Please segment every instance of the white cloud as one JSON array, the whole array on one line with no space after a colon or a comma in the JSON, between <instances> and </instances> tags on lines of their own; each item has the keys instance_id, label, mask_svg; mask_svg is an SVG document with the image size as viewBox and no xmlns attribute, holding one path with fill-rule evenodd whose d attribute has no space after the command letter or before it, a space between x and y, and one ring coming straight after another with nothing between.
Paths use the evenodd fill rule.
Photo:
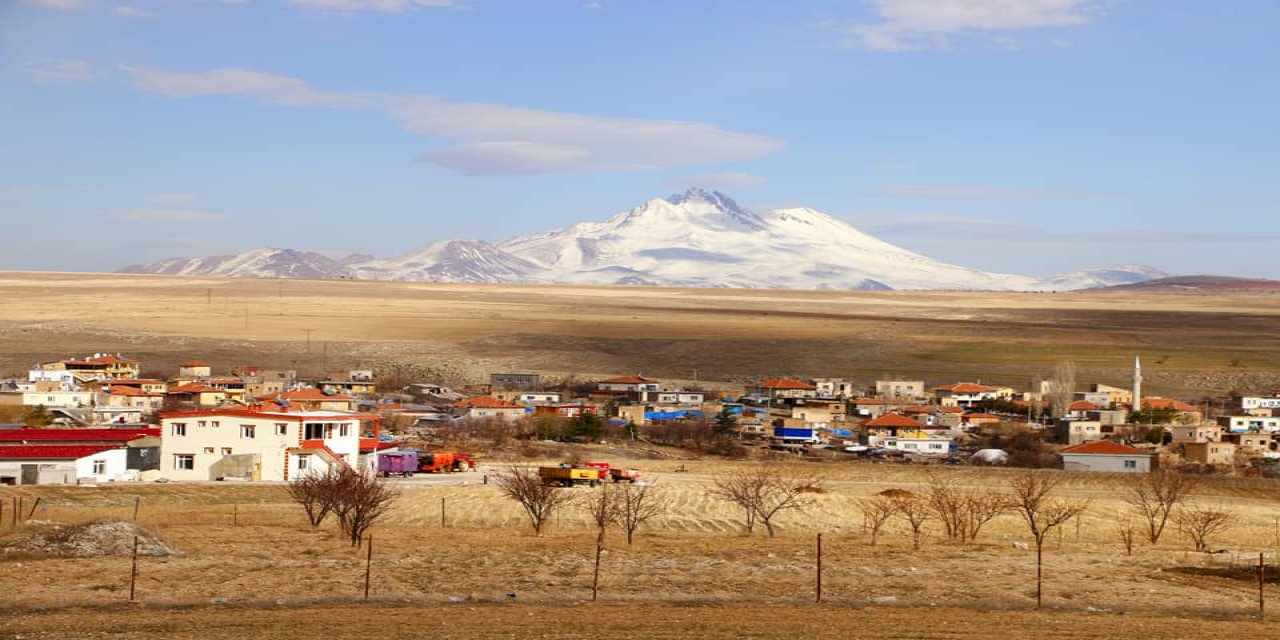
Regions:
<instances>
[{"instance_id":1,"label":"white cloud","mask_svg":"<svg viewBox=\"0 0 1280 640\"><path fill-rule=\"evenodd\" d=\"M148 19L154 17L155 13L140 8L126 5L120 5L114 8L114 13L119 16L137 19Z\"/></svg>"},{"instance_id":2,"label":"white cloud","mask_svg":"<svg viewBox=\"0 0 1280 640\"><path fill-rule=\"evenodd\" d=\"M193 201L197 198L194 194L171 193L169 194L160 194L147 198L147 201L154 204L167 205L171 205L184 203Z\"/></svg>"},{"instance_id":3,"label":"white cloud","mask_svg":"<svg viewBox=\"0 0 1280 640\"><path fill-rule=\"evenodd\" d=\"M400 13L413 6L434 7L448 7L455 6L453 0L286 0L291 4L305 8L336 11L345 11L350 12L366 10L379 11L389 13Z\"/></svg>"},{"instance_id":4,"label":"white cloud","mask_svg":"<svg viewBox=\"0 0 1280 640\"><path fill-rule=\"evenodd\" d=\"M30 4L61 10L72 9L79 7L83 4L82 0L25 0Z\"/></svg>"},{"instance_id":5,"label":"white cloud","mask_svg":"<svg viewBox=\"0 0 1280 640\"><path fill-rule=\"evenodd\" d=\"M763 177L743 172L721 172L708 174L680 177L667 181L667 185L676 188L700 187L715 188L740 188L760 184L766 181Z\"/></svg>"},{"instance_id":6,"label":"white cloud","mask_svg":"<svg viewBox=\"0 0 1280 640\"><path fill-rule=\"evenodd\" d=\"M96 76L90 63L78 60L67 60L46 68L29 69L25 71L37 82L47 84L65 84L83 82L91 80Z\"/></svg>"},{"instance_id":7,"label":"white cloud","mask_svg":"<svg viewBox=\"0 0 1280 640\"><path fill-rule=\"evenodd\" d=\"M399 121L410 132L457 140L458 145L428 152L423 160L472 175L522 175L586 171L633 170L708 164L758 158L783 148L784 142L760 135L727 131L706 123L585 115L484 103L458 103L427 95L321 92L299 79L242 69L221 69L195 74L170 73L125 66L140 89L175 97L219 95L246 95L270 103L297 107L330 106L376 109Z\"/></svg>"},{"instance_id":8,"label":"white cloud","mask_svg":"<svg viewBox=\"0 0 1280 640\"><path fill-rule=\"evenodd\" d=\"M117 217L123 220L132 221L161 221L184 222L208 222L226 220L229 216L219 213L171 209L130 209L118 212Z\"/></svg>"},{"instance_id":9,"label":"white cloud","mask_svg":"<svg viewBox=\"0 0 1280 640\"><path fill-rule=\"evenodd\" d=\"M964 200L1065 200L1121 197L1125 194L1115 192L1030 188L1000 188L976 186L944 185L892 185L877 190L868 194L873 197L921 199Z\"/></svg>"},{"instance_id":10,"label":"white cloud","mask_svg":"<svg viewBox=\"0 0 1280 640\"><path fill-rule=\"evenodd\" d=\"M873 23L859 23L829 26L847 35L839 45L888 52L949 48L951 36L980 36L1006 49L1017 49L1017 43L1005 33L1019 30L1074 27L1091 22L1099 13L1097 0L865 0L881 20Z\"/></svg>"},{"instance_id":11,"label":"white cloud","mask_svg":"<svg viewBox=\"0 0 1280 640\"><path fill-rule=\"evenodd\" d=\"M586 9L596 10L603 9L602 4L598 1L593 0L583 4L582 7Z\"/></svg>"}]
</instances>

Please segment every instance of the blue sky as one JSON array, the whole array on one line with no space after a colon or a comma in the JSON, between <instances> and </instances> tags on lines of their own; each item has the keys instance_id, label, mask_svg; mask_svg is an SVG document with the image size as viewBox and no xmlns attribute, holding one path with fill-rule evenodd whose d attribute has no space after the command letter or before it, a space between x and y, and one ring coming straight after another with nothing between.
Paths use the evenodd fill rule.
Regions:
<instances>
[{"instance_id":1,"label":"blue sky","mask_svg":"<svg viewBox=\"0 0 1280 640\"><path fill-rule=\"evenodd\" d=\"M0 262L3 269L105 270L171 256L230 253L268 245L392 256L438 240L463 237L496 240L605 217L694 184L718 189L753 207L804 205L835 215L889 241L942 260L989 270L1041 275L1125 263L1145 263L1170 271L1280 278L1280 179L1276 25L1280 7L1274 0L864 0L793 2L622 0L0 0L0 208L12 239Z\"/></svg>"}]
</instances>

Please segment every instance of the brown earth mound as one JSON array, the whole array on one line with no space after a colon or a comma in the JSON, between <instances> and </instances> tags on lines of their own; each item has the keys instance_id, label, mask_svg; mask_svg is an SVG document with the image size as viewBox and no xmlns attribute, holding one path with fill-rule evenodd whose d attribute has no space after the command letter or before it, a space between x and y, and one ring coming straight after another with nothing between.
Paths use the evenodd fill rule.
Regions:
<instances>
[{"instance_id":1,"label":"brown earth mound","mask_svg":"<svg viewBox=\"0 0 1280 640\"><path fill-rule=\"evenodd\" d=\"M891 488L879 492L877 495L893 499L913 499L916 497L914 493L901 489Z\"/></svg>"},{"instance_id":2,"label":"brown earth mound","mask_svg":"<svg viewBox=\"0 0 1280 640\"><path fill-rule=\"evenodd\" d=\"M136 536L139 555L166 556L176 553L164 541L134 523L116 520L100 520L80 525L60 525L54 524L32 525L35 530L31 534L0 546L4 553L26 552L55 557L77 557L132 556Z\"/></svg>"}]
</instances>

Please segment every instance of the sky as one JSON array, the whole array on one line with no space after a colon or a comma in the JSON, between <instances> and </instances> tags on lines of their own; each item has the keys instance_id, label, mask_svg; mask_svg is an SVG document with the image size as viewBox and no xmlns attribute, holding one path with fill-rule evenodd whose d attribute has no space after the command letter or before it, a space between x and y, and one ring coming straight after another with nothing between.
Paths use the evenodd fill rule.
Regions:
<instances>
[{"instance_id":1,"label":"sky","mask_svg":"<svg viewBox=\"0 0 1280 640\"><path fill-rule=\"evenodd\" d=\"M1280 3L1268 0L823 0L800 1L674 0L0 0L0 214L8 239L0 269L98 271L175 256L229 254L264 246L396 256L432 242L462 237L494 241L610 216L694 185L721 190L749 208L809 206L932 258L981 269L1038 276L1128 263L1147 264L1171 273L1280 278L1280 128L1277 124Z\"/></svg>"}]
</instances>

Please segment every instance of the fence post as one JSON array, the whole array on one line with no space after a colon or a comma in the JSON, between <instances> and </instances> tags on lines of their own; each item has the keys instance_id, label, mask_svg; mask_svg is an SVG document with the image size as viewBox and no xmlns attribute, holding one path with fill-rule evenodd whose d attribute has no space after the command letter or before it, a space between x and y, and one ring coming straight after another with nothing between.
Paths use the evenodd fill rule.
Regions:
<instances>
[{"instance_id":1,"label":"fence post","mask_svg":"<svg viewBox=\"0 0 1280 640\"><path fill-rule=\"evenodd\" d=\"M597 600L601 558L603 545L602 534L597 536L595 548L595 558L592 585L592 590L591 601L594 602Z\"/></svg>"},{"instance_id":2,"label":"fence post","mask_svg":"<svg viewBox=\"0 0 1280 640\"><path fill-rule=\"evenodd\" d=\"M1265 579L1265 567L1264 554L1260 551L1258 562L1258 615L1260 619L1264 619L1265 611L1264 581Z\"/></svg>"},{"instance_id":3,"label":"fence post","mask_svg":"<svg viewBox=\"0 0 1280 640\"><path fill-rule=\"evenodd\" d=\"M138 567L137 563L138 557L139 538L136 534L134 537L132 553L132 562L130 579L129 602L135 602L135 594L136 580L138 571Z\"/></svg>"},{"instance_id":4,"label":"fence post","mask_svg":"<svg viewBox=\"0 0 1280 640\"><path fill-rule=\"evenodd\" d=\"M233 503L233 526L238 526L238 503Z\"/></svg>"},{"instance_id":5,"label":"fence post","mask_svg":"<svg viewBox=\"0 0 1280 640\"><path fill-rule=\"evenodd\" d=\"M446 517L446 500L443 496L440 500L440 519L442 528L447 528Z\"/></svg>"},{"instance_id":6,"label":"fence post","mask_svg":"<svg viewBox=\"0 0 1280 640\"><path fill-rule=\"evenodd\" d=\"M822 585L822 534L818 533L816 537L816 602L821 603L823 598Z\"/></svg>"},{"instance_id":7,"label":"fence post","mask_svg":"<svg viewBox=\"0 0 1280 640\"><path fill-rule=\"evenodd\" d=\"M135 496L135 504L133 512L133 520L135 523L138 519L140 503L140 496Z\"/></svg>"},{"instance_id":8,"label":"fence post","mask_svg":"<svg viewBox=\"0 0 1280 640\"><path fill-rule=\"evenodd\" d=\"M364 599L369 600L371 573L371 565L373 550L373 537L371 533L367 539L367 553L366 568L364 588Z\"/></svg>"}]
</instances>

